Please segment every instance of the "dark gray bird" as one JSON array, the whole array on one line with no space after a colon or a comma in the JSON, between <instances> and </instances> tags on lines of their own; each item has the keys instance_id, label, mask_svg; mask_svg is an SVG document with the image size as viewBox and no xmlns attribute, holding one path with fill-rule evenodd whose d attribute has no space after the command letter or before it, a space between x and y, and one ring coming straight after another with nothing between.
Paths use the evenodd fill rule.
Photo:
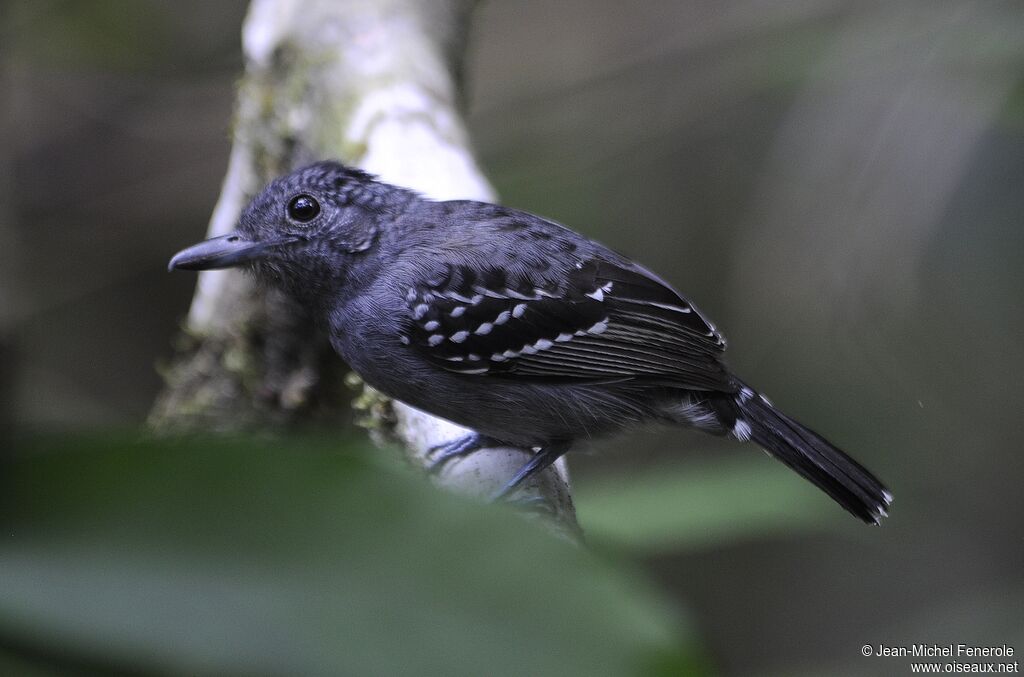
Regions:
<instances>
[{"instance_id":1,"label":"dark gray bird","mask_svg":"<svg viewBox=\"0 0 1024 677\"><path fill-rule=\"evenodd\" d=\"M487 446L503 444L536 449L532 459L505 488L509 490L552 463L578 439L611 433L647 421L688 425L710 433L753 442L822 489L848 511L866 522L878 524L892 497L870 472L817 434L777 410L766 398L730 373L722 359L726 340L695 306L656 274L599 244L547 219L503 206L472 201L433 201L336 162L319 162L273 181L247 207L233 233L203 242L175 254L168 268L194 270L246 266L261 280L280 286L327 324L333 347L365 381L387 395L478 432L437 449L437 462Z\"/></svg>"}]
</instances>

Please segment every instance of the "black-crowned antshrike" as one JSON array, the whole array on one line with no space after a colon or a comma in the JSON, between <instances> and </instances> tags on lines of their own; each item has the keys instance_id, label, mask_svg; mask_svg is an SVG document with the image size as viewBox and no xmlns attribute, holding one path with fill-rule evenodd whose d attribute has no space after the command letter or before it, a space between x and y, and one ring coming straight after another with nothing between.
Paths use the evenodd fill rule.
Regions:
<instances>
[{"instance_id":1,"label":"black-crowned antshrike","mask_svg":"<svg viewBox=\"0 0 1024 677\"><path fill-rule=\"evenodd\" d=\"M324 322L334 348L367 383L392 397L477 432L437 450L438 461L500 443L536 449L532 459L507 486L508 491L564 454L575 440L618 431L646 421L674 423L755 443L823 490L849 512L872 524L885 515L892 496L869 471L817 434L776 409L766 398L732 374L723 362L724 338L693 304L652 271L557 223L512 208L472 201L433 201L335 162L319 162L273 181L245 209L234 232L178 252L169 268L195 270L245 265L262 281L280 286Z\"/></svg>"}]
</instances>

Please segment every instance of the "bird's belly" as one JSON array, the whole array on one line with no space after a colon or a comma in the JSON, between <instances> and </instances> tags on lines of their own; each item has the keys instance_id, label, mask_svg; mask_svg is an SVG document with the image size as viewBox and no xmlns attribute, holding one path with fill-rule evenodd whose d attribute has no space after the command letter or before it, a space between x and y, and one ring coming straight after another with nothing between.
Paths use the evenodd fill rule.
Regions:
<instances>
[{"instance_id":1,"label":"bird's belly","mask_svg":"<svg viewBox=\"0 0 1024 677\"><path fill-rule=\"evenodd\" d=\"M564 383L544 383L494 376L457 374L432 365L394 337L371 331L332 332L332 345L366 383L388 396L434 415L500 440L522 446L600 436L649 418L652 410L641 391L604 384Z\"/></svg>"},{"instance_id":2,"label":"bird's belly","mask_svg":"<svg viewBox=\"0 0 1024 677\"><path fill-rule=\"evenodd\" d=\"M431 366L403 367L400 361L391 359L371 366L359 373L367 383L389 396L422 410L500 440L523 446L540 445L551 442L600 436L647 418L646 408L629 398L605 388L578 385L522 383L502 378L449 373Z\"/></svg>"}]
</instances>

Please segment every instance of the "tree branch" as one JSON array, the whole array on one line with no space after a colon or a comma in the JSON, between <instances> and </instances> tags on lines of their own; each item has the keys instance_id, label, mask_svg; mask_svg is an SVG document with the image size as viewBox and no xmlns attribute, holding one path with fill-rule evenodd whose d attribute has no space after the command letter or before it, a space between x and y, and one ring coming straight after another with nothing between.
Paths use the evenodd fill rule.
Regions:
<instances>
[{"instance_id":1,"label":"tree branch","mask_svg":"<svg viewBox=\"0 0 1024 677\"><path fill-rule=\"evenodd\" d=\"M338 158L436 199L494 199L494 192L475 163L456 105L456 78L472 3L458 0L254 0L242 31L247 70L239 88L234 143L222 192L209 224L209 237L230 231L246 202L272 177L317 158ZM267 423L280 425L340 409L339 374L331 365L339 362L310 319L277 293L259 294L250 279L237 271L202 272L188 318L182 350L167 374L167 386L154 407L150 422L158 429L202 428L233 429ZM390 403L371 391L357 399L378 437L401 441L411 461L426 469L429 448L465 433L464 429L396 401ZM464 493L487 496L498 489L530 458L531 450L498 447L450 461L434 478L439 485ZM578 535L565 462L560 460L520 493L525 505L537 508L567 534Z\"/></svg>"}]
</instances>

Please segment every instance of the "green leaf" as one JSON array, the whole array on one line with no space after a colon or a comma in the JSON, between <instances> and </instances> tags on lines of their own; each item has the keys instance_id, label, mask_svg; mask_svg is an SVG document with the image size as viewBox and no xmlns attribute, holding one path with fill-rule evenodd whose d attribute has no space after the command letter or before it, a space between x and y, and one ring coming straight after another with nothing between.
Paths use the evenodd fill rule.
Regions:
<instances>
[{"instance_id":1,"label":"green leaf","mask_svg":"<svg viewBox=\"0 0 1024 677\"><path fill-rule=\"evenodd\" d=\"M579 518L590 542L610 546L657 552L671 550L704 548L733 541L776 533L796 533L824 529L844 514L815 489L779 464L755 455L742 459L729 459L702 466L689 463L663 467L642 475L632 475L628 479L610 478L577 483L575 497Z\"/></svg>"},{"instance_id":2,"label":"green leaf","mask_svg":"<svg viewBox=\"0 0 1024 677\"><path fill-rule=\"evenodd\" d=\"M304 442L204 440L150 441L93 437L88 439L42 438L23 440L1 474L7 484L0 518L0 646L15 652L0 664L29 659L47 664L193 674L580 675L705 674L690 633L677 615L636 576L558 538L503 506L480 505L443 494L422 479L377 461L381 453L349 440Z\"/></svg>"}]
</instances>

